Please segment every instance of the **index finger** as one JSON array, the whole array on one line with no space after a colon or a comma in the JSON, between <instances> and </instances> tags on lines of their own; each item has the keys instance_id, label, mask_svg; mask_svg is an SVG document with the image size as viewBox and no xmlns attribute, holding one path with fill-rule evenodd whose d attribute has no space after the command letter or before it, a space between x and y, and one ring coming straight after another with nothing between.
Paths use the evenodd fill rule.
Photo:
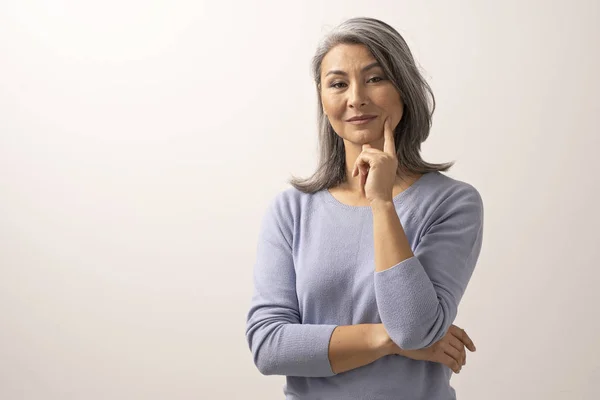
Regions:
<instances>
[{"instance_id":1,"label":"index finger","mask_svg":"<svg viewBox=\"0 0 600 400\"><path fill-rule=\"evenodd\" d=\"M394 132L392 128L391 123L390 117L387 117L384 123L384 140L383 151L391 155L396 156L395 142L394 137Z\"/></svg>"}]
</instances>

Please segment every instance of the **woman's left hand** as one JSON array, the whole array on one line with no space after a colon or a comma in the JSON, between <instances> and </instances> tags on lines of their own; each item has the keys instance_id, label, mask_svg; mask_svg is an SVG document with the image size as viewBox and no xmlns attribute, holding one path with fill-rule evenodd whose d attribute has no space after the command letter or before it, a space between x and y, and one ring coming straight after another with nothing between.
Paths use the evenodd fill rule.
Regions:
<instances>
[{"instance_id":1,"label":"woman's left hand","mask_svg":"<svg viewBox=\"0 0 600 400\"><path fill-rule=\"evenodd\" d=\"M391 349L386 350L388 354L397 354L414 360L436 362L447 366L458 374L466 363L466 353L465 348L472 352L476 351L475 345L469 336L464 330L455 325L451 325L444 337L429 347L416 350L404 350L395 345L389 338Z\"/></svg>"},{"instance_id":2,"label":"woman's left hand","mask_svg":"<svg viewBox=\"0 0 600 400\"><path fill-rule=\"evenodd\" d=\"M394 133L389 116L384 122L384 140L383 151L372 147L370 144L364 144L361 152L355 162L352 175L354 177L360 174L360 185L361 189L370 203L377 201L393 201L393 189L397 174L398 161L395 148Z\"/></svg>"}]
</instances>

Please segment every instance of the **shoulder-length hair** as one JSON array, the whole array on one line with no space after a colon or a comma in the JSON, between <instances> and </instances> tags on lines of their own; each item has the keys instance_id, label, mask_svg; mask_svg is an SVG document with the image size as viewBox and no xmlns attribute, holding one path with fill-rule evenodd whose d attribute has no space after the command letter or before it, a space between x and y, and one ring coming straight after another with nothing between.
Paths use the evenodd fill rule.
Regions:
<instances>
[{"instance_id":1,"label":"shoulder-length hair","mask_svg":"<svg viewBox=\"0 0 600 400\"><path fill-rule=\"evenodd\" d=\"M312 70L317 90L318 104L319 158L317 171L309 178L299 178L292 176L289 183L297 189L305 193L313 193L339 185L346 180L344 141L336 134L323 111L320 92L321 80L321 66L323 58L335 46L341 44L360 44L366 46L381 66L385 74L397 89L404 104L403 116L394 133L398 163L398 174L419 174L437 171L446 171L452 167L454 163L432 164L423 160L420 153L422 143L428 138L431 126L432 116L435 109L435 100L432 90L419 71L412 54L403 37L391 26L377 19L360 17L347 20L339 25L323 38L312 60Z\"/></svg>"}]
</instances>

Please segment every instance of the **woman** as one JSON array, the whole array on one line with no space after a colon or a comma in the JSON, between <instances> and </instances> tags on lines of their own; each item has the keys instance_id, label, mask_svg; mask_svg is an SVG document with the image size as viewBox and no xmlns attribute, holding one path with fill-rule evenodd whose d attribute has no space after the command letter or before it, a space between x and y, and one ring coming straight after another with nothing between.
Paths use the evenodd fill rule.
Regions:
<instances>
[{"instance_id":1,"label":"woman","mask_svg":"<svg viewBox=\"0 0 600 400\"><path fill-rule=\"evenodd\" d=\"M287 399L454 399L456 394L449 383L452 371L459 372L466 359L465 347L474 352L474 345L464 331L452 324L482 247L483 201L475 187L442 174L453 164L429 164L420 157L420 145L428 136L435 103L429 87L420 74L404 39L389 25L371 18L353 18L341 24L325 38L312 61L318 95L321 157L318 171L309 179L292 179L293 187L279 193L272 201L262 221L254 273L254 294L247 318L246 336L257 367L264 374L287 375L284 391Z\"/></svg>"}]
</instances>

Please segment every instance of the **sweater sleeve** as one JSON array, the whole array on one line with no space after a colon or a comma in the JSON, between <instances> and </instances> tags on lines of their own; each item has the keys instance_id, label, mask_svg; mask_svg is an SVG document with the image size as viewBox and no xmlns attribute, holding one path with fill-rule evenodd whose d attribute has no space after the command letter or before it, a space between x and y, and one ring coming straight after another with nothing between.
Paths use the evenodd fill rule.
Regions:
<instances>
[{"instance_id":1,"label":"sweater sleeve","mask_svg":"<svg viewBox=\"0 0 600 400\"><path fill-rule=\"evenodd\" d=\"M263 218L259 234L256 261L254 267L254 291L249 311L247 315L246 338L254 359L254 363L262 374L313 377L325 377L335 375L331 367L328 354L330 337L337 325L328 325L302 324L300 316L296 291L296 279L292 253L292 243L293 221L289 207L283 196L279 195L272 201Z\"/></svg>"},{"instance_id":2,"label":"sweater sleeve","mask_svg":"<svg viewBox=\"0 0 600 400\"><path fill-rule=\"evenodd\" d=\"M456 317L458 306L474 270L482 245L483 223L483 202L477 190L469 185L443 201L434 212L429 225L413 251L414 257L405 260L386 270L376 272L374 277L376 298L381 319L392 340L402 349L411 350L428 347L441 339L446 333Z\"/></svg>"}]
</instances>

